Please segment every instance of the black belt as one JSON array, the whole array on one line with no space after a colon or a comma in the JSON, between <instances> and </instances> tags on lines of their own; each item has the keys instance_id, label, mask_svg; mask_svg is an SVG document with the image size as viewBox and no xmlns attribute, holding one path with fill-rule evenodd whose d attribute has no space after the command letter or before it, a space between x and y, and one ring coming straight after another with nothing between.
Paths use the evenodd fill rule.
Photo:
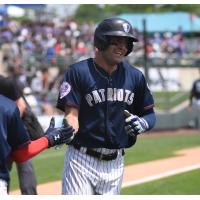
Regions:
<instances>
[{"instance_id":1,"label":"black belt","mask_svg":"<svg viewBox=\"0 0 200 200\"><path fill-rule=\"evenodd\" d=\"M86 152L86 154L96 158L100 160L103 160L108 161L116 159L118 154L118 151L113 152L115 153L107 154L103 154L99 152L92 150L94 149L83 147L86 148L85 154ZM75 147L73 148L80 150L81 148L81 146L76 144L72 145ZM122 157L125 153L124 149L123 148L122 151Z\"/></svg>"}]
</instances>

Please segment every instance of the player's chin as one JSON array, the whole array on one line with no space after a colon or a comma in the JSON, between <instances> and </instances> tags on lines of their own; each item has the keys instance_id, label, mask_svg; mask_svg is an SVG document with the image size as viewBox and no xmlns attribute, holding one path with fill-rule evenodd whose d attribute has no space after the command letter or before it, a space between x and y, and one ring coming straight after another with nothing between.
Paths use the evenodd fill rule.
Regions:
<instances>
[{"instance_id":1,"label":"player's chin","mask_svg":"<svg viewBox=\"0 0 200 200\"><path fill-rule=\"evenodd\" d=\"M121 63L125 56L122 54L113 53L111 57L110 56L111 60L112 58L113 64L117 64Z\"/></svg>"},{"instance_id":2,"label":"player's chin","mask_svg":"<svg viewBox=\"0 0 200 200\"><path fill-rule=\"evenodd\" d=\"M121 57L116 57L113 59L116 64L118 64L122 62L124 58L125 57L119 56Z\"/></svg>"}]
</instances>

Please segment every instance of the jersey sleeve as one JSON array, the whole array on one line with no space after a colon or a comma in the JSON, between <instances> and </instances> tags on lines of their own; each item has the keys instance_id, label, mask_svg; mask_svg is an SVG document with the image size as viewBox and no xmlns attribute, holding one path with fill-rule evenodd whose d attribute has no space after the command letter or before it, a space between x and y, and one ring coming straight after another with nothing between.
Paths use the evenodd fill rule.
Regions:
<instances>
[{"instance_id":1,"label":"jersey sleeve","mask_svg":"<svg viewBox=\"0 0 200 200\"><path fill-rule=\"evenodd\" d=\"M138 116L142 116L150 113L154 113L153 106L154 108L154 100L152 94L148 85L145 79L144 75L142 75L139 83L138 88L136 95L136 105L134 109L135 111L136 109L136 113Z\"/></svg>"},{"instance_id":2,"label":"jersey sleeve","mask_svg":"<svg viewBox=\"0 0 200 200\"><path fill-rule=\"evenodd\" d=\"M64 75L63 81L61 83L58 97L57 102L57 108L58 108L63 111L65 111L65 105L79 108L81 101L80 89L79 84L80 86L80 79L79 81L80 76L78 75L78 71L71 67L69 67L66 71Z\"/></svg>"},{"instance_id":3,"label":"jersey sleeve","mask_svg":"<svg viewBox=\"0 0 200 200\"><path fill-rule=\"evenodd\" d=\"M28 144L29 142L30 144L30 139L25 129L22 121L20 117L19 111L16 105L16 108L11 116L10 115L8 130L8 142L12 149L12 151L20 147Z\"/></svg>"}]
</instances>

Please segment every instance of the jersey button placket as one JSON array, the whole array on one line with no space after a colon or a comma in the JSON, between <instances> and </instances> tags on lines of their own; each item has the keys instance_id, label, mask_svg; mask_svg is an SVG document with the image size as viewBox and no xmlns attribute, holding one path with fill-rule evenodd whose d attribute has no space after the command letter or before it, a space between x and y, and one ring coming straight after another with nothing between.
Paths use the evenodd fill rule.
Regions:
<instances>
[{"instance_id":1,"label":"jersey button placket","mask_svg":"<svg viewBox=\"0 0 200 200\"><path fill-rule=\"evenodd\" d=\"M109 86L112 87L113 85L112 78L109 78Z\"/></svg>"},{"instance_id":2,"label":"jersey button placket","mask_svg":"<svg viewBox=\"0 0 200 200\"><path fill-rule=\"evenodd\" d=\"M110 104L113 102L108 101L107 104L107 126L110 127L112 126L112 122L110 120L110 108L111 110ZM111 77L109 77L108 80L108 88L113 88L113 82ZM112 136L110 134L108 129L110 128L107 129L108 132L107 133L111 141L112 143L113 141L112 140Z\"/></svg>"}]
</instances>

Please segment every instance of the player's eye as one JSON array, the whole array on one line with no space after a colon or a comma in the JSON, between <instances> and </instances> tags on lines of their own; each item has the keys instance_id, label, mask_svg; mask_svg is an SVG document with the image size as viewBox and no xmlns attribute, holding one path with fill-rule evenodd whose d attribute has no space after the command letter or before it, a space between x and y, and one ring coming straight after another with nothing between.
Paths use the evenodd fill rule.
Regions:
<instances>
[{"instance_id":1,"label":"player's eye","mask_svg":"<svg viewBox=\"0 0 200 200\"><path fill-rule=\"evenodd\" d=\"M118 42L114 41L112 41L108 44L117 46L118 44Z\"/></svg>"},{"instance_id":2,"label":"player's eye","mask_svg":"<svg viewBox=\"0 0 200 200\"><path fill-rule=\"evenodd\" d=\"M128 48L128 38L122 37L113 37L115 36L110 37L108 36L109 45L116 46L117 47L121 46L119 47L124 47Z\"/></svg>"}]
</instances>

